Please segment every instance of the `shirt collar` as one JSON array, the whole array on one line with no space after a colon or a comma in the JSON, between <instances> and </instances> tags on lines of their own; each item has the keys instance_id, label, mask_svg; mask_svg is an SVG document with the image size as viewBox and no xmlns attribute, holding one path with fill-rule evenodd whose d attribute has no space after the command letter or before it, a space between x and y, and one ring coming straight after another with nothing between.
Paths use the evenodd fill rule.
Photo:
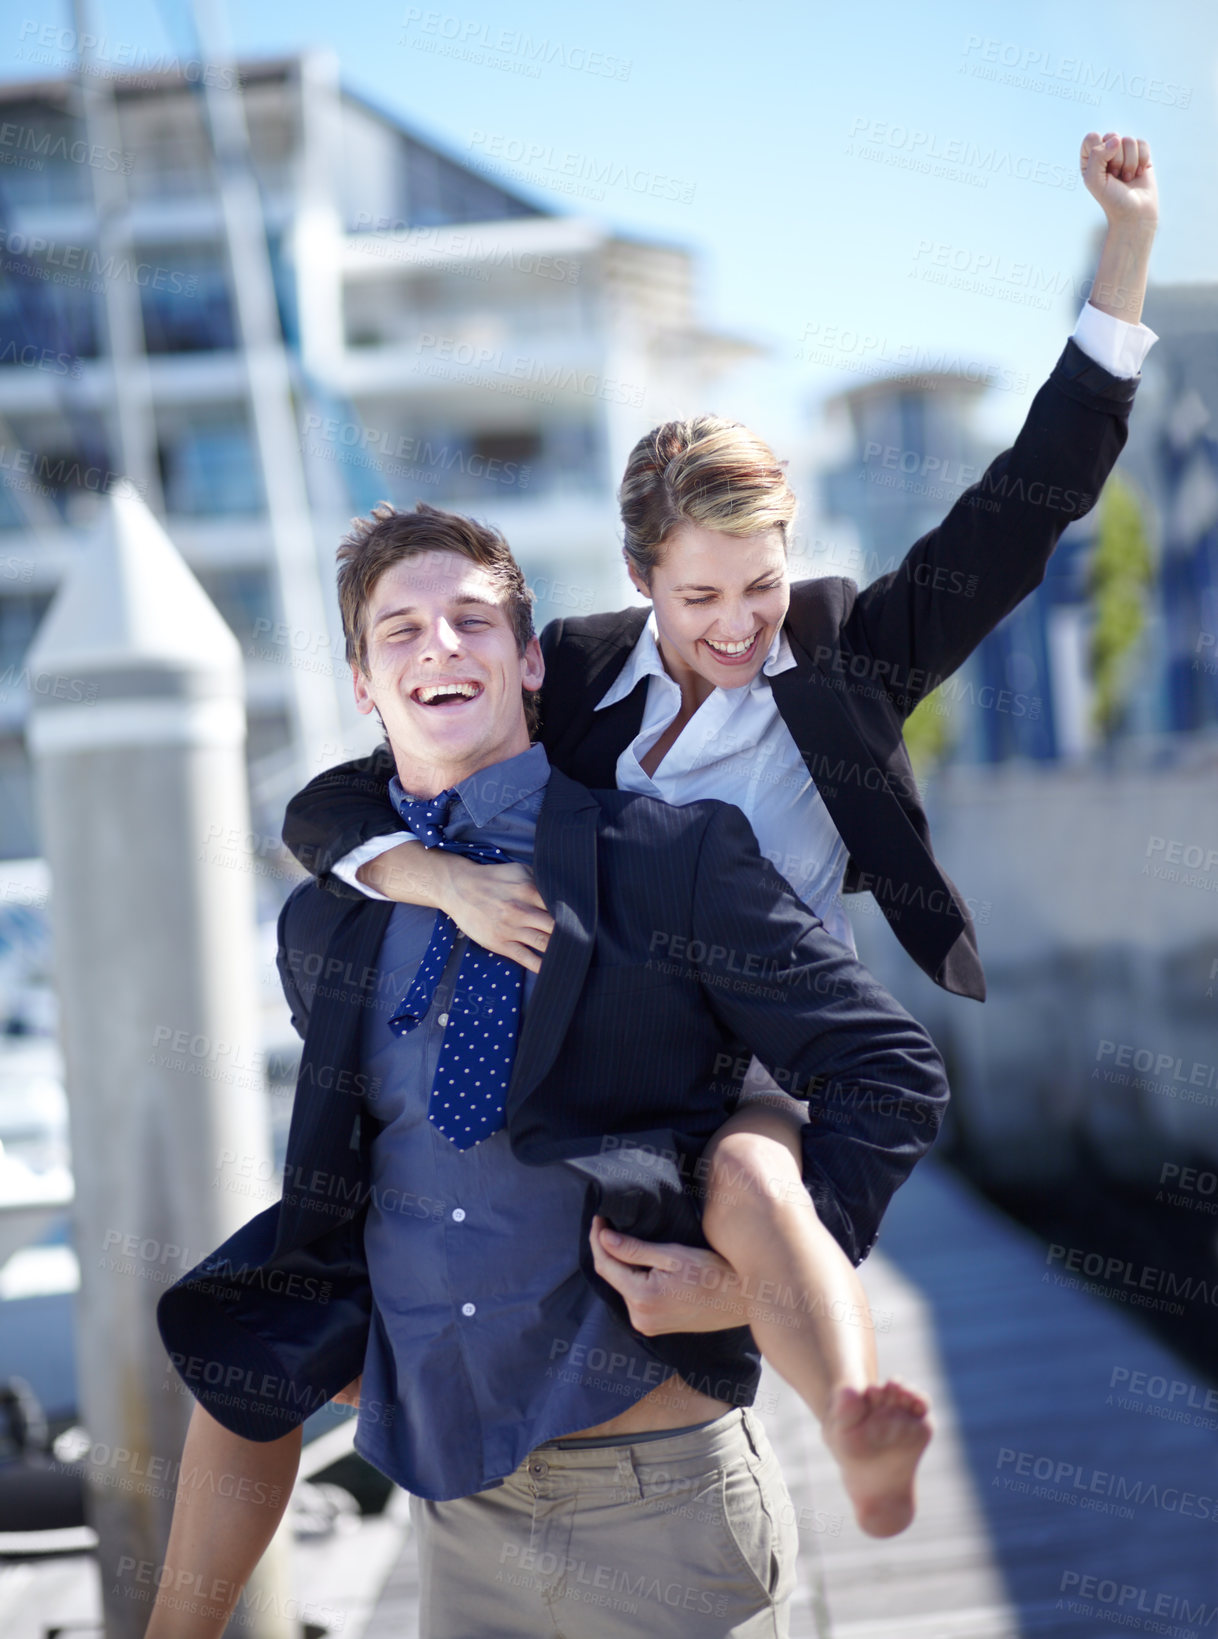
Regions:
<instances>
[{"instance_id":1,"label":"shirt collar","mask_svg":"<svg viewBox=\"0 0 1218 1639\"><path fill-rule=\"evenodd\" d=\"M653 608L630 655L614 683L593 709L600 710L615 704L629 695L644 677L658 676L673 682L664 667L658 644L658 629ZM772 641L762 666L749 686L754 690L767 687L765 679L794 667L796 662L784 629L780 627Z\"/></svg>"},{"instance_id":2,"label":"shirt collar","mask_svg":"<svg viewBox=\"0 0 1218 1639\"><path fill-rule=\"evenodd\" d=\"M456 786L459 800L473 824L478 827L486 826L509 809L525 805L534 816L540 811L541 799L550 776L550 766L544 746L537 742L525 751L476 771ZM390 797L396 807L405 794L396 774L390 779Z\"/></svg>"}]
</instances>

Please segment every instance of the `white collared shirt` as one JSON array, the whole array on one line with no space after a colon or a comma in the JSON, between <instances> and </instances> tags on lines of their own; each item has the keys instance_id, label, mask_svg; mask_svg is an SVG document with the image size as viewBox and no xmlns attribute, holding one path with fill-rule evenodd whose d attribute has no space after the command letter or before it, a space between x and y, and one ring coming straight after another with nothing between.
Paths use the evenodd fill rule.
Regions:
<instances>
[{"instance_id":1,"label":"white collared shirt","mask_svg":"<svg viewBox=\"0 0 1218 1639\"><path fill-rule=\"evenodd\" d=\"M595 710L605 709L629 695L644 678L649 681L641 730L620 755L616 767L616 787L679 805L710 798L733 802L746 815L763 853L835 938L854 951L853 934L839 896L848 852L774 702L768 678L796 665L788 642L781 628L773 639L761 668L750 683L731 689L715 687L691 717L651 777L641 767L641 759L679 713L681 687L665 670L659 648L654 610L622 670Z\"/></svg>"}]
</instances>

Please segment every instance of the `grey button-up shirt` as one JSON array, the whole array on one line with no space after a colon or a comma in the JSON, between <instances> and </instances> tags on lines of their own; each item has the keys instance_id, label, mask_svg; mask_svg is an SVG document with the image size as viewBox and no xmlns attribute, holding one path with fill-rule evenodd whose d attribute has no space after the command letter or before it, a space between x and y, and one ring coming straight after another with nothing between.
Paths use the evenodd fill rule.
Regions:
<instances>
[{"instance_id":1,"label":"grey button-up shirt","mask_svg":"<svg viewBox=\"0 0 1218 1639\"><path fill-rule=\"evenodd\" d=\"M504 1129L469 1150L459 1151L425 1119L456 974L467 940L459 937L426 1016L416 1030L400 1038L387 1025L427 950L436 914L430 909L400 904L392 911L379 954L377 982L362 1027L362 1068L370 1077L372 1111L386 1125L372 1143L372 1183L364 1241L374 1302L355 1441L356 1450L407 1490L432 1501L464 1496L500 1483L536 1445L610 1419L647 1394L670 1373L590 1289L578 1265L585 1182L560 1165L531 1167L514 1159ZM493 842L523 864L532 862L535 828L550 770L545 750L537 745L462 782L445 831L455 839ZM526 972L522 1007L527 1007L535 976Z\"/></svg>"}]
</instances>

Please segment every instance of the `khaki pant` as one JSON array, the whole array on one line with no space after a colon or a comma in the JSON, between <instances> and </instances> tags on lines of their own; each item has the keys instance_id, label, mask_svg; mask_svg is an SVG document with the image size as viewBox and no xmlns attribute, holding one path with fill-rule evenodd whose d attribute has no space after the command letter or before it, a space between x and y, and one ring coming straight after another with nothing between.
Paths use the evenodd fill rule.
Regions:
<instances>
[{"instance_id":1,"label":"khaki pant","mask_svg":"<svg viewBox=\"0 0 1218 1639\"><path fill-rule=\"evenodd\" d=\"M537 1448L499 1488L439 1504L411 1497L421 1571L421 1639L652 1639L785 1639L798 1540L793 1508L775 1456L755 1413L745 1407L728 1412L707 1426L652 1441L575 1450L551 1443Z\"/></svg>"}]
</instances>

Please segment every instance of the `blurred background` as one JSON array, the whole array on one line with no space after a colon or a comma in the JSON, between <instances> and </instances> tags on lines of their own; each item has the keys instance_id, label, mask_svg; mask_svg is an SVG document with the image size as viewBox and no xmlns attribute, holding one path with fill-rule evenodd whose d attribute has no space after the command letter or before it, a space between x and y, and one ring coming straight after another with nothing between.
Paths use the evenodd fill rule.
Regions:
<instances>
[{"instance_id":1,"label":"blurred background","mask_svg":"<svg viewBox=\"0 0 1218 1639\"><path fill-rule=\"evenodd\" d=\"M28 726L52 698L89 706L89 670L42 671L28 659L58 588L109 528L108 495L126 477L240 647L249 819L210 819L192 861L248 884L256 931L257 1023L245 1049L280 1159L298 1052L274 969L275 916L300 872L278 843L286 798L313 773L374 743L353 705L333 587L334 549L350 518L382 499L465 510L504 529L536 593L538 623L633 602L620 557L615 486L635 439L662 419L710 410L750 423L787 462L800 502L792 569L869 581L890 570L1014 435L1085 302L1104 221L1077 174L1080 139L1091 129L1149 139L1163 205L1144 320L1155 331L1122 458L1098 508L1067 531L1043 584L916 715L909 731L940 858L972 906L990 989L984 1008L937 990L908 962L866 894L847 900L863 958L936 1035L951 1070L955 1106L940 1152L978 1190L1040 1238L1218 1281L1218 222L1213 185L1218 14L1199 2L1083 9L1037 4L818 7L712 0L697 9L626 2L602 14L525 0L509 8L196 4L175 0L10 6L0 29L0 1375L31 1383L55 1437L79 1428L71 1338L73 1154L51 939L52 878ZM1146 1306L1133 1319L1200 1374L1215 1375L1214 1303ZM99 804L88 829L118 824Z\"/></svg>"}]
</instances>

